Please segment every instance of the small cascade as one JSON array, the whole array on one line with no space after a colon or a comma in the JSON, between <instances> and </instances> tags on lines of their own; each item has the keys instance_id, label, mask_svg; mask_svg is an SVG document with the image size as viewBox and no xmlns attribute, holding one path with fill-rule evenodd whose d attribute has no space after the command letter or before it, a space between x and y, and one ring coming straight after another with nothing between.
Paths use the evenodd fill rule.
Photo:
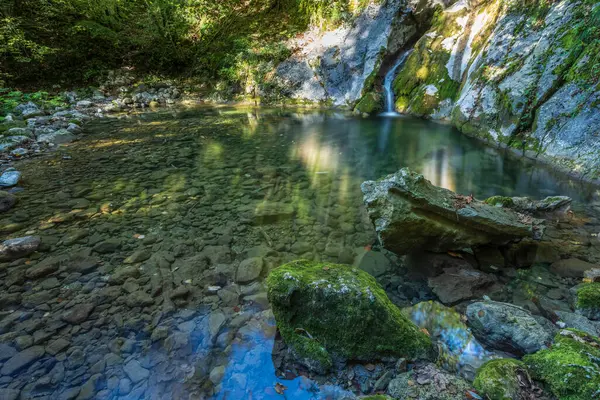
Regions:
<instances>
[{"instance_id":1,"label":"small cascade","mask_svg":"<svg viewBox=\"0 0 600 400\"><path fill-rule=\"evenodd\" d=\"M385 112L380 115L385 116L397 116L400 114L395 111L394 106L394 94L392 86L398 70L405 62L410 54L411 54L412 50L409 50L403 53L402 53L395 65L389 70L385 77L383 86L385 94Z\"/></svg>"}]
</instances>

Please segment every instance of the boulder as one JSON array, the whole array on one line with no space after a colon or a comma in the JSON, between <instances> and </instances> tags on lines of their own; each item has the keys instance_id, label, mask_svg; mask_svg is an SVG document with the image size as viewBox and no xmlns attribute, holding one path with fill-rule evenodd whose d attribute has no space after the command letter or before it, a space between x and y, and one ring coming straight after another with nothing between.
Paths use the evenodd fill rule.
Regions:
<instances>
[{"instance_id":1,"label":"boulder","mask_svg":"<svg viewBox=\"0 0 600 400\"><path fill-rule=\"evenodd\" d=\"M398 308L390 302L385 292L369 274L352 266L324 263L318 263L302 260L288 263L272 271L267 279L268 298L272 306L278 328L294 359L315 372L323 373L332 367L332 357L365 361L393 356L414 359L432 357L432 344L430 338L404 316Z\"/></svg>"},{"instance_id":2,"label":"boulder","mask_svg":"<svg viewBox=\"0 0 600 400\"><path fill-rule=\"evenodd\" d=\"M28 255L34 252L39 248L41 241L39 237L31 236L24 237L6 240L0 244L0 261L4 261L9 260L20 258Z\"/></svg>"},{"instance_id":3,"label":"boulder","mask_svg":"<svg viewBox=\"0 0 600 400\"><path fill-rule=\"evenodd\" d=\"M24 103L17 106L14 110L15 111L19 113L24 117L26 118L30 118L35 116L42 115L43 113L38 106L34 103L30 101L28 103Z\"/></svg>"},{"instance_id":4,"label":"boulder","mask_svg":"<svg viewBox=\"0 0 600 400\"><path fill-rule=\"evenodd\" d=\"M495 359L487 362L478 370L473 385L476 390L487 399L492 400L501 400L524 399L528 398L528 394L533 393L534 384L531 378L526 366L523 362L513 359Z\"/></svg>"},{"instance_id":5,"label":"boulder","mask_svg":"<svg viewBox=\"0 0 600 400\"><path fill-rule=\"evenodd\" d=\"M421 249L437 252L442 252L489 244L500 245L526 237L542 238L543 232L543 221L516 212L508 208L496 207L433 185L421 175L405 168L378 181L365 181L361 187L368 212L383 246L398 254L406 254L414 250Z\"/></svg>"},{"instance_id":6,"label":"boulder","mask_svg":"<svg viewBox=\"0 0 600 400\"><path fill-rule=\"evenodd\" d=\"M600 385L600 340L583 332L566 329L560 331L555 337L551 348L524 357L523 361L527 364L534 378L543 382L557 398L575 400L590 400L598 397Z\"/></svg>"},{"instance_id":7,"label":"boulder","mask_svg":"<svg viewBox=\"0 0 600 400\"><path fill-rule=\"evenodd\" d=\"M534 353L550 344L554 330L553 326L549 321L532 316L528 311L520 307L510 304L490 301L472 303L468 306L466 312L468 323L475 337L485 345L493 349L508 352L518 355Z\"/></svg>"},{"instance_id":8,"label":"boulder","mask_svg":"<svg viewBox=\"0 0 600 400\"><path fill-rule=\"evenodd\" d=\"M563 311L558 311L553 312L561 319L557 324L564 328L573 328L594 336L600 336L600 324L598 326L591 321L585 317L579 314ZM561 321L564 325L560 325Z\"/></svg>"}]
</instances>

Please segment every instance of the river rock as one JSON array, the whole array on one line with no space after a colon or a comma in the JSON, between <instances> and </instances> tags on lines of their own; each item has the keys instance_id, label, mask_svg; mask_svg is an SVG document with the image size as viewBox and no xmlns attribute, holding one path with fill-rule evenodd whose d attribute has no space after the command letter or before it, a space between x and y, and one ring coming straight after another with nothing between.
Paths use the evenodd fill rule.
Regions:
<instances>
[{"instance_id":1,"label":"river rock","mask_svg":"<svg viewBox=\"0 0 600 400\"><path fill-rule=\"evenodd\" d=\"M525 399L528 398L528 394L534 393L534 384L530 376L526 365L520 361L512 359L497 359L486 362L478 371L472 386L482 395L491 400Z\"/></svg>"},{"instance_id":2,"label":"river rock","mask_svg":"<svg viewBox=\"0 0 600 400\"><path fill-rule=\"evenodd\" d=\"M600 325L596 325L589 320L585 317L579 314L563 311L555 311L555 313L565 325L563 327L569 328L573 328L587 333L594 336L600 336Z\"/></svg>"},{"instance_id":3,"label":"river rock","mask_svg":"<svg viewBox=\"0 0 600 400\"><path fill-rule=\"evenodd\" d=\"M383 246L398 254L405 254L420 249L437 252L442 252L489 244L501 245L511 241L527 237L541 238L543 231L543 221L524 216L506 208L498 208L433 185L421 175L405 168L378 181L367 181L361 185L367 210Z\"/></svg>"},{"instance_id":4,"label":"river rock","mask_svg":"<svg viewBox=\"0 0 600 400\"><path fill-rule=\"evenodd\" d=\"M0 213L5 212L11 209L15 204L17 199L16 198L13 194L7 192L2 190L0 190Z\"/></svg>"},{"instance_id":5,"label":"river rock","mask_svg":"<svg viewBox=\"0 0 600 400\"><path fill-rule=\"evenodd\" d=\"M25 118L29 118L34 117L38 115L42 115L43 113L38 106L34 103L30 101L28 103L24 103L19 105L15 107L14 111L19 113Z\"/></svg>"},{"instance_id":6,"label":"river rock","mask_svg":"<svg viewBox=\"0 0 600 400\"><path fill-rule=\"evenodd\" d=\"M11 187L17 185L21 177L21 173L18 171L11 168L3 172L0 176L0 187L7 188L7 187Z\"/></svg>"},{"instance_id":7,"label":"river rock","mask_svg":"<svg viewBox=\"0 0 600 400\"><path fill-rule=\"evenodd\" d=\"M146 379L149 377L150 373L148 370L142 367L139 361L135 360L130 360L123 368L125 372L129 378L132 382L137 383Z\"/></svg>"},{"instance_id":8,"label":"river rock","mask_svg":"<svg viewBox=\"0 0 600 400\"><path fill-rule=\"evenodd\" d=\"M16 354L5 362L0 372L1 375L12 375L18 372L32 364L39 359L45 354L44 346L34 346L26 349Z\"/></svg>"},{"instance_id":9,"label":"river rock","mask_svg":"<svg viewBox=\"0 0 600 400\"><path fill-rule=\"evenodd\" d=\"M543 350L531 355L526 356L523 360L529 368L534 378L543 382L558 399L587 400L598 397L600 385L600 340L583 332L567 330L562 330L555 336L551 348Z\"/></svg>"},{"instance_id":10,"label":"river rock","mask_svg":"<svg viewBox=\"0 0 600 400\"><path fill-rule=\"evenodd\" d=\"M375 251L364 251L358 255L354 261L354 265L355 265L360 269L366 272L375 277L379 277L389 272L392 268L392 264L386 255L381 252Z\"/></svg>"},{"instance_id":11,"label":"river rock","mask_svg":"<svg viewBox=\"0 0 600 400\"><path fill-rule=\"evenodd\" d=\"M21 392L19 392L21 391L16 389L0 388L0 399L5 400L16 400L18 399Z\"/></svg>"},{"instance_id":12,"label":"river rock","mask_svg":"<svg viewBox=\"0 0 600 400\"><path fill-rule=\"evenodd\" d=\"M77 325L85 321L94 309L96 305L89 303L82 304L78 304L73 306L69 311L65 312L62 316L62 320L63 320L74 325Z\"/></svg>"},{"instance_id":13,"label":"river rock","mask_svg":"<svg viewBox=\"0 0 600 400\"><path fill-rule=\"evenodd\" d=\"M600 268L594 268L592 269L584 272L584 280L587 282L600 282Z\"/></svg>"},{"instance_id":14,"label":"river rock","mask_svg":"<svg viewBox=\"0 0 600 400\"><path fill-rule=\"evenodd\" d=\"M308 261L294 261L273 270L267 280L268 298L272 306L278 328L284 341L288 346L293 358L310 369L319 372L328 371L332 366L332 355L355 360L373 360L382 357L394 356L412 358L431 357L432 346L430 338L422 332L390 302L385 292L369 274L354 267L345 265L312 263Z\"/></svg>"},{"instance_id":15,"label":"river rock","mask_svg":"<svg viewBox=\"0 0 600 400\"><path fill-rule=\"evenodd\" d=\"M533 353L548 346L551 342L554 331L552 324L548 320L537 319L524 309L511 304L489 301L472 303L468 306L466 312L468 323L475 337L484 344L493 349L509 352L518 355Z\"/></svg>"},{"instance_id":16,"label":"river rock","mask_svg":"<svg viewBox=\"0 0 600 400\"><path fill-rule=\"evenodd\" d=\"M453 268L445 268L443 274L428 279L428 285L440 300L443 304L452 305L462 301L479 297L484 293L485 289L494 284L497 280L495 276L477 270L452 267Z\"/></svg>"},{"instance_id":17,"label":"river rock","mask_svg":"<svg viewBox=\"0 0 600 400\"><path fill-rule=\"evenodd\" d=\"M258 278L262 271L264 263L262 258L258 257L254 257L245 260L241 262L237 269L236 274L236 282L241 283L247 283L252 281Z\"/></svg>"},{"instance_id":18,"label":"river rock","mask_svg":"<svg viewBox=\"0 0 600 400\"><path fill-rule=\"evenodd\" d=\"M27 236L24 237L6 240L0 244L0 261L4 261L24 257L36 251L39 247L41 243L41 238L34 236Z\"/></svg>"}]
</instances>

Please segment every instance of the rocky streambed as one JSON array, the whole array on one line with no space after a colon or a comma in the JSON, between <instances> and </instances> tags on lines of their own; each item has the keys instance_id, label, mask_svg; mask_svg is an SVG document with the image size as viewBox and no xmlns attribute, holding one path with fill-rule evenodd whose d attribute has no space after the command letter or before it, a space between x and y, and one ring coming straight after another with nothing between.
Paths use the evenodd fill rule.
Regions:
<instances>
[{"instance_id":1,"label":"rocky streambed","mask_svg":"<svg viewBox=\"0 0 600 400\"><path fill-rule=\"evenodd\" d=\"M5 240L0 251L0 399L266 398L355 398L378 393L396 398L461 399L479 395L473 382L477 369L490 359L542 355L520 363L500 365L526 377L524 387L540 399L564 388L545 389L527 368L534 364L552 370L542 353L551 341L593 347L594 339L560 330L573 327L598 337L594 291L576 286L600 262L600 204L596 190L564 179L547 170L513 160L458 135L449 128L414 120L358 120L335 114L205 108L144 114L90 122L76 142L58 146L41 156L19 161L21 176L8 210L0 214L0 230ZM512 245L479 246L471 252L445 247L442 253L390 251L380 246L359 185L394 172L407 165L436 184L463 194L478 197L527 195L537 199L558 195L572 196L571 212L546 220L543 241L532 236ZM320 338L313 325L294 324L287 336L309 345L315 341L327 351L320 368L295 360L281 325L277 331L265 280L278 267L300 259L319 264L316 287L326 287L338 264L349 264L350 278L362 277L382 307L343 318L342 311L328 320L328 339ZM399 348L382 342L370 349L371 325L383 336L399 326L415 338ZM334 339L341 334L356 345L352 352L344 352ZM593 362L582 366L595 379ZM310 315L311 307L300 304L302 315Z\"/></svg>"}]
</instances>

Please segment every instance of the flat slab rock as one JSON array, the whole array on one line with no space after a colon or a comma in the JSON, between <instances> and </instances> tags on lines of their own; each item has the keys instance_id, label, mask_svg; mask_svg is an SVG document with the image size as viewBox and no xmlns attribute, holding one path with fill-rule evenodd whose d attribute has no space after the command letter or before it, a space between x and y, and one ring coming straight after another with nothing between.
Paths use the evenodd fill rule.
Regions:
<instances>
[{"instance_id":1,"label":"flat slab rock","mask_svg":"<svg viewBox=\"0 0 600 400\"><path fill-rule=\"evenodd\" d=\"M398 254L405 254L418 249L436 252L441 252L488 244L501 245L513 240L529 237L541 239L544 229L543 220L536 219L507 208L495 207L469 197L462 196L446 189L434 186L422 176L405 168L378 181L366 181L361 186L365 203L370 217L374 224L380 240L384 247Z\"/></svg>"}]
</instances>

